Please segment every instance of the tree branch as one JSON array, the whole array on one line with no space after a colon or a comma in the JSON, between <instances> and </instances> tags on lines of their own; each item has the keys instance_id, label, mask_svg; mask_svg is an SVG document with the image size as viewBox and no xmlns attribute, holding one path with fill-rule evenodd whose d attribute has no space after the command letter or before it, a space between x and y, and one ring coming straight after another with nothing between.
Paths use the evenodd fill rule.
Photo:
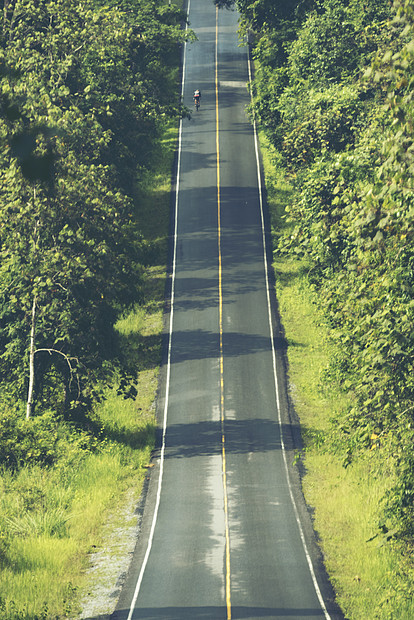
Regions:
<instances>
[{"instance_id":1,"label":"tree branch","mask_svg":"<svg viewBox=\"0 0 414 620\"><path fill-rule=\"evenodd\" d=\"M78 358L73 357L69 358L66 354L61 351L51 348L39 348L34 351L34 355L40 352L47 352L51 355L54 353L58 354L64 358L69 368L70 374L69 388L71 387L73 375L75 374L70 361L72 360L79 361ZM79 380L77 380L78 392L78 396L80 393L80 389Z\"/></svg>"}]
</instances>

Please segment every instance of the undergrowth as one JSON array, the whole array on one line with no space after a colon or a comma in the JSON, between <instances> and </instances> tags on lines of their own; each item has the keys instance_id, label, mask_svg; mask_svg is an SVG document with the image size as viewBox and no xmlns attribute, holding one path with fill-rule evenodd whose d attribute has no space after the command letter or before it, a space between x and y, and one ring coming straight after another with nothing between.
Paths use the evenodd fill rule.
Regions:
<instances>
[{"instance_id":1,"label":"undergrowth","mask_svg":"<svg viewBox=\"0 0 414 620\"><path fill-rule=\"evenodd\" d=\"M132 486L136 487L137 499L150 457L155 435L155 418L153 403L155 398L157 369L153 368L141 372L139 380L142 393L134 400L125 400L113 390L102 404L96 407L93 418L100 428L98 436L70 427L62 420L56 421L57 433L61 435L55 442L52 463L22 463L14 469L2 467L0 479L0 577L2 585L2 600L0 604L0 618L32 620L38 618L67 617L77 612L77 596L85 585L85 571L88 566L88 552L102 545L101 530L108 511L121 504L125 493ZM49 429L47 423L43 429L43 436L46 443Z\"/></svg>"}]
</instances>

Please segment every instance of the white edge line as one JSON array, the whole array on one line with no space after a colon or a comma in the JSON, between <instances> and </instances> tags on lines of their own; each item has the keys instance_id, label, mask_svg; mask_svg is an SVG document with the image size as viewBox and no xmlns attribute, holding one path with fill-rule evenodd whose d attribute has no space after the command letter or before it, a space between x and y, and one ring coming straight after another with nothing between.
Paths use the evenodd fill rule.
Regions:
<instances>
[{"instance_id":1,"label":"white edge line","mask_svg":"<svg viewBox=\"0 0 414 620\"><path fill-rule=\"evenodd\" d=\"M160 502L163 478L167 423L169 400L170 374L171 368L172 333L173 327L174 305L175 280L176 270L178 213L178 202L180 179L181 153L182 143L182 126L183 122L181 118L179 126L178 151L176 185L175 202L173 255L172 262L172 277L170 300L170 311L168 341L167 369L163 421L162 443L160 457L160 464L156 502L146 552L142 563L140 572L138 577L127 620L131 620L139 594L143 578L148 561L152 546L159 508ZM187 44L185 41L184 47L181 92L181 99L183 98L186 66L186 56ZM191 0L188 0L186 32L188 28L188 18L190 10Z\"/></svg>"},{"instance_id":2,"label":"white edge line","mask_svg":"<svg viewBox=\"0 0 414 620\"><path fill-rule=\"evenodd\" d=\"M268 315L272 353L276 401L278 413L278 419L280 430L281 446L286 477L288 485L289 493L301 539L314 587L320 604L325 616L326 620L331 620L318 584L313 564L306 542L296 502L294 498L291 479L289 471L284 440L283 436L279 390L278 384L277 367L271 309L269 283L269 275L264 220L263 199L260 166L259 153L256 123L253 110L253 122L254 138L257 170L258 186L261 220L265 275L268 310ZM251 100L253 101L251 86L251 63L249 49L248 45L248 70Z\"/></svg>"}]
</instances>

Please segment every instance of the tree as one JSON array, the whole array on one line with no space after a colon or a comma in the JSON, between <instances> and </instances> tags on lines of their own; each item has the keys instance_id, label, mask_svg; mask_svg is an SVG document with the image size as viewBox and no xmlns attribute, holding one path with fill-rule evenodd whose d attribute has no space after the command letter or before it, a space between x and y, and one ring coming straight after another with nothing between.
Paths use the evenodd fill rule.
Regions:
<instances>
[{"instance_id":1,"label":"tree","mask_svg":"<svg viewBox=\"0 0 414 620\"><path fill-rule=\"evenodd\" d=\"M180 29L181 12L152 0L111 6L88 0L76 6L69 0L51 0L43 4L32 0L3 2L1 95L0 138L2 143L0 193L0 377L20 399L29 391L27 412L29 416L35 402L68 410L68 406L88 404L100 379L109 377L118 352L114 324L121 311L140 299L142 240L136 224L136 188L141 167L151 167L150 157L165 118L180 114L180 102L168 99L174 79L167 56L185 36Z\"/></svg>"}]
</instances>

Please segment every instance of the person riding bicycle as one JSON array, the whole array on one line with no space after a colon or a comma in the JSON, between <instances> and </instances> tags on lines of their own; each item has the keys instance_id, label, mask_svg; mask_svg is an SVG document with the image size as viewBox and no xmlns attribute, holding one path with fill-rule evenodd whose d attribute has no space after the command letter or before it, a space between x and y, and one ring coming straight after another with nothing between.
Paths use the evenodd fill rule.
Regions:
<instances>
[{"instance_id":1,"label":"person riding bicycle","mask_svg":"<svg viewBox=\"0 0 414 620\"><path fill-rule=\"evenodd\" d=\"M194 98L195 105L200 105L201 97L201 91L198 89L197 88L194 92L193 98Z\"/></svg>"}]
</instances>

